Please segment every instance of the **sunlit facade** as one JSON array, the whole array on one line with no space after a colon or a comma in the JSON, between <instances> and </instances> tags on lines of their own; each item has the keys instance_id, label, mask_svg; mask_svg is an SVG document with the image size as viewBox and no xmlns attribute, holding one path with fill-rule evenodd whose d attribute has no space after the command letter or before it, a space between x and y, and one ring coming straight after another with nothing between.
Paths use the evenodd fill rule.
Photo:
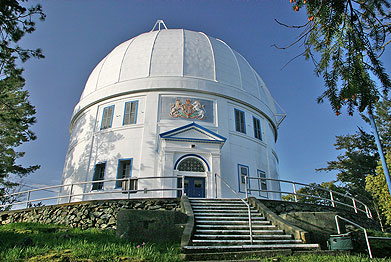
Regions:
<instances>
[{"instance_id":1,"label":"sunlit facade","mask_svg":"<svg viewBox=\"0 0 391 262\"><path fill-rule=\"evenodd\" d=\"M278 178L278 158L275 148L278 126L282 116L277 113L276 104L261 78L243 57L224 42L203 33L180 29L167 29L163 27L137 36L117 46L97 65L90 75L80 99L75 107L70 124L70 141L64 167L62 184L89 182L72 186L72 194L86 194L73 197L72 201L106 198L124 198L122 181L98 182L109 179L132 179L132 184L127 186L134 190L125 197L135 198L156 197L177 197L181 193L170 189L181 187L183 177L187 195L191 197L219 198L232 197L232 192L221 182L222 177L235 191L245 194L245 176L263 178ZM279 190L279 183L264 180L249 180L251 189ZM252 191L250 195L262 198L279 199L280 194ZM71 187L64 187L60 194L67 195ZM109 194L87 194L109 192Z\"/></svg>"}]
</instances>

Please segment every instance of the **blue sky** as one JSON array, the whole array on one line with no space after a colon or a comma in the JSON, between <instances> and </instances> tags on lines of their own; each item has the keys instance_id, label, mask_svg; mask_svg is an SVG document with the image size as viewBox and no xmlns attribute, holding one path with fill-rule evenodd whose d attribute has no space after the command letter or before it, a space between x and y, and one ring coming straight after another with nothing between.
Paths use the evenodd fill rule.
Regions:
<instances>
[{"instance_id":1,"label":"blue sky","mask_svg":"<svg viewBox=\"0 0 391 262\"><path fill-rule=\"evenodd\" d=\"M283 107L287 114L287 119L280 125L277 147L280 163L280 178L308 183L334 180L334 174L315 173L315 169L326 166L327 161L335 159L338 153L334 148L335 136L355 132L358 126L370 129L357 114L352 118L344 111L337 118L327 103L317 104L316 99L324 90L323 80L314 76L312 63L300 57L282 69L287 62L301 52L299 46L282 51L272 47L273 44L286 45L295 40L300 31L285 28L277 24L274 19L289 24L304 24L307 20L304 9L294 13L288 0L231 1L227 0L203 1L168 0L164 1L130 1L73 0L67 1L54 0L40 2L47 17L46 21L37 23L37 31L23 39L21 45L30 48L42 48L46 58L41 60L30 60L23 65L27 82L26 87L30 92L31 101L37 108L37 123L32 127L39 139L23 145L20 150L26 151L26 156L18 162L25 165L40 164L42 168L24 179L25 183L35 185L53 185L61 183L61 176L68 144L70 118L74 107L79 99L87 78L97 63L117 45L152 28L157 19L163 19L168 28L181 28L203 32L210 36L221 39L244 56L263 79L277 102ZM383 57L389 72L390 68L390 56L388 51ZM30 1L26 4L34 4L40 1Z\"/></svg>"}]
</instances>

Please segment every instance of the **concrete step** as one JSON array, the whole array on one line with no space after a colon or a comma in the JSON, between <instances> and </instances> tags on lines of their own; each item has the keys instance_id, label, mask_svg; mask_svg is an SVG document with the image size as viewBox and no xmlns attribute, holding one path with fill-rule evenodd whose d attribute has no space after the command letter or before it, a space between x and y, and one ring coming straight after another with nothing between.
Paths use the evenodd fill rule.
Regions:
<instances>
[{"instance_id":1,"label":"concrete step","mask_svg":"<svg viewBox=\"0 0 391 262\"><path fill-rule=\"evenodd\" d=\"M196 219L196 224L201 224L220 225L218 224L225 225L248 225L248 219L244 220L208 220ZM264 220L253 220L252 223L254 225L270 225L271 223L270 221Z\"/></svg>"},{"instance_id":2,"label":"concrete step","mask_svg":"<svg viewBox=\"0 0 391 262\"><path fill-rule=\"evenodd\" d=\"M201 211L197 212L198 211L193 211L194 215L197 216L244 216L248 217L248 213L246 212L219 212L205 212Z\"/></svg>"},{"instance_id":3,"label":"concrete step","mask_svg":"<svg viewBox=\"0 0 391 262\"><path fill-rule=\"evenodd\" d=\"M214 225L208 224L206 225L196 225L196 228L210 228L210 229L214 228L214 229L218 228L235 229L247 229L250 227L247 225ZM253 223L252 227L253 231L255 229L263 229L267 230L268 229L274 229L277 227L274 225L254 225Z\"/></svg>"},{"instance_id":4,"label":"concrete step","mask_svg":"<svg viewBox=\"0 0 391 262\"><path fill-rule=\"evenodd\" d=\"M224 240L220 239L216 240L206 239L196 239L192 240L192 243L196 245L209 244L219 244L219 245L223 244L240 245L247 244L251 244L251 241L248 239L228 239ZM291 244L293 243L298 244L303 242L301 240L289 239L267 239L261 240L257 239L253 239L253 244L287 244L287 243Z\"/></svg>"},{"instance_id":5,"label":"concrete step","mask_svg":"<svg viewBox=\"0 0 391 262\"><path fill-rule=\"evenodd\" d=\"M194 214L195 216L196 221L201 220L219 220L238 221L247 221L248 223L248 215L244 216L216 216L218 215L210 216L204 216L201 214ZM260 216L254 216L253 218L252 216L252 221L266 221L264 217Z\"/></svg>"},{"instance_id":6,"label":"concrete step","mask_svg":"<svg viewBox=\"0 0 391 262\"><path fill-rule=\"evenodd\" d=\"M244 235L236 235L238 234L233 235L229 235L229 234L224 235L218 234L220 235L212 234L197 234L198 233L194 234L194 236L195 239L201 239L199 238L206 239L248 239L249 237L249 235L248 234ZM283 234L269 234L271 235L265 234L261 234L263 235L253 235L253 239L292 239L292 237L291 235Z\"/></svg>"},{"instance_id":7,"label":"concrete step","mask_svg":"<svg viewBox=\"0 0 391 262\"><path fill-rule=\"evenodd\" d=\"M192 202L243 202L243 201L237 198L223 198L219 199L207 198L189 198L189 201Z\"/></svg>"},{"instance_id":8,"label":"concrete step","mask_svg":"<svg viewBox=\"0 0 391 262\"><path fill-rule=\"evenodd\" d=\"M235 251L221 252L221 251L213 253L209 252L201 253L200 252L194 253L186 253L184 261L206 261L215 262L219 261L232 262L238 262L242 261L251 262L259 261L259 259L246 259L252 256L252 258L256 257L260 258L261 257L270 257L279 255L284 256L288 256L292 254L292 251L288 249L276 249L274 250L270 250L248 251ZM245 260L241 260L242 258L246 258Z\"/></svg>"},{"instance_id":9,"label":"concrete step","mask_svg":"<svg viewBox=\"0 0 391 262\"><path fill-rule=\"evenodd\" d=\"M192 206L207 206L205 205L212 206L247 206L242 202L196 202L192 203Z\"/></svg>"},{"instance_id":10,"label":"concrete step","mask_svg":"<svg viewBox=\"0 0 391 262\"><path fill-rule=\"evenodd\" d=\"M215 229L217 230L209 229L196 229L195 233L200 234L249 234L249 230L237 230L231 229L233 230L223 229ZM282 230L261 230L256 229L252 230L253 235L254 234L282 234L285 232Z\"/></svg>"},{"instance_id":11,"label":"concrete step","mask_svg":"<svg viewBox=\"0 0 391 262\"><path fill-rule=\"evenodd\" d=\"M192 208L193 210L200 209L207 209L218 210L222 209L227 210L248 210L247 206L243 205L229 206L215 206L207 205L203 206L199 205L193 205ZM258 211L254 208L250 207L250 210L253 211Z\"/></svg>"},{"instance_id":12,"label":"concrete step","mask_svg":"<svg viewBox=\"0 0 391 262\"><path fill-rule=\"evenodd\" d=\"M205 251L210 250L246 250L259 249L257 250L266 249L285 249L306 250L311 249L316 250L320 248L319 244L298 244L294 243L292 244L286 243L288 244L270 244L264 245L266 244L244 245L227 245L221 246L223 245L217 246L197 246L183 246L182 249L188 251L193 251L197 252L203 250Z\"/></svg>"}]
</instances>

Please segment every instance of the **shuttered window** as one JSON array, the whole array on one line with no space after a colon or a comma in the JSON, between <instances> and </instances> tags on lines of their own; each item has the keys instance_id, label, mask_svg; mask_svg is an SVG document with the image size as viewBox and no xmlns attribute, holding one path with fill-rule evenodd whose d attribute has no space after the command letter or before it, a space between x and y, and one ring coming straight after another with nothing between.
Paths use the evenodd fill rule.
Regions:
<instances>
[{"instance_id":1,"label":"shuttered window","mask_svg":"<svg viewBox=\"0 0 391 262\"><path fill-rule=\"evenodd\" d=\"M112 106L110 106L103 109L103 113L101 126L101 130L104 129L111 128L112 124L113 115L114 111L114 105Z\"/></svg>"},{"instance_id":2,"label":"shuttered window","mask_svg":"<svg viewBox=\"0 0 391 262\"><path fill-rule=\"evenodd\" d=\"M124 117L123 124L123 125L136 124L137 118L137 113L138 101L131 101L133 102L129 102L125 103Z\"/></svg>"},{"instance_id":3,"label":"shuttered window","mask_svg":"<svg viewBox=\"0 0 391 262\"><path fill-rule=\"evenodd\" d=\"M119 160L118 171L117 179L120 179L129 178L131 175L132 164L132 160L130 159L126 160ZM116 188L121 187L123 182L122 180L118 181L116 181Z\"/></svg>"},{"instance_id":4,"label":"shuttered window","mask_svg":"<svg viewBox=\"0 0 391 262\"><path fill-rule=\"evenodd\" d=\"M258 184L260 192L259 190L259 196L266 198L268 198L268 192L263 192L268 190L267 185L267 181L264 179L261 178L266 178L266 173L264 171L258 170L257 171L259 180L259 184Z\"/></svg>"},{"instance_id":5,"label":"shuttered window","mask_svg":"<svg viewBox=\"0 0 391 262\"><path fill-rule=\"evenodd\" d=\"M237 109L234 110L235 114L235 125L236 131L243 133L246 133L245 124L245 114L244 112Z\"/></svg>"},{"instance_id":6,"label":"shuttered window","mask_svg":"<svg viewBox=\"0 0 391 262\"><path fill-rule=\"evenodd\" d=\"M105 172L106 163L100 163L95 165L95 169L93 179L93 181L97 181L104 180L104 176ZM103 182L96 182L92 184L92 190L99 190L103 189Z\"/></svg>"},{"instance_id":7,"label":"shuttered window","mask_svg":"<svg viewBox=\"0 0 391 262\"><path fill-rule=\"evenodd\" d=\"M253 118L254 133L254 137L260 140L262 140L261 127L260 120L254 117Z\"/></svg>"}]
</instances>

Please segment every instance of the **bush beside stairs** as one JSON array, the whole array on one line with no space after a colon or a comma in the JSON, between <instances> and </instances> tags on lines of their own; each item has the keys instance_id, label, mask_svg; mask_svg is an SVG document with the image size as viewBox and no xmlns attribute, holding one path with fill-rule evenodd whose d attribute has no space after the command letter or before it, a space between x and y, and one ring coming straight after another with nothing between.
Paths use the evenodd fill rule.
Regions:
<instances>
[{"instance_id":1,"label":"bush beside stairs","mask_svg":"<svg viewBox=\"0 0 391 262\"><path fill-rule=\"evenodd\" d=\"M262 256L272 256L278 254L284 254L288 255L295 251L313 251L321 249L318 244L309 244L305 243L300 239L295 239L289 234L278 228L269 221L255 208L251 207L252 226L253 242L250 241L249 229L248 208L240 199L212 199L190 198L187 210L191 206L190 213L193 220L194 217L193 230L191 237L187 243L182 241L182 249L185 255L185 260L221 260L238 259Z\"/></svg>"}]
</instances>

